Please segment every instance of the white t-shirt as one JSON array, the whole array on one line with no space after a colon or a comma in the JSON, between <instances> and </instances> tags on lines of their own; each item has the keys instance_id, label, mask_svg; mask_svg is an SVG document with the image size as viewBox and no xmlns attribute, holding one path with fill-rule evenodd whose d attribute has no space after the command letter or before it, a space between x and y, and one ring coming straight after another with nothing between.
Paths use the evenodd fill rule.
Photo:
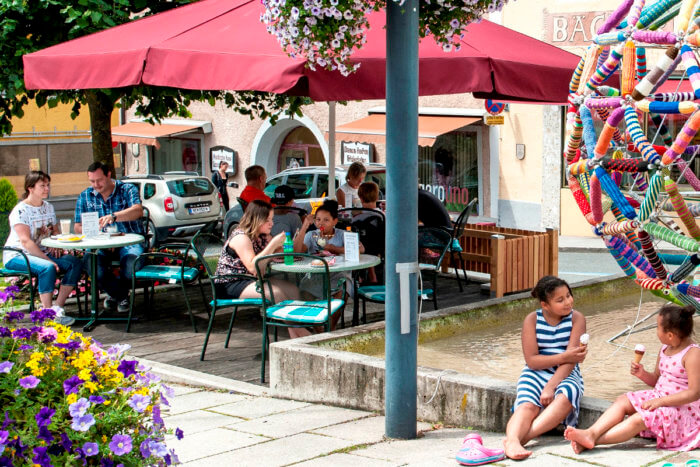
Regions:
<instances>
[{"instance_id":1,"label":"white t-shirt","mask_svg":"<svg viewBox=\"0 0 700 467\"><path fill-rule=\"evenodd\" d=\"M41 206L37 207L30 205L21 200L13 209L9 215L10 233L5 244L5 246L21 249L29 254L22 246L20 239L14 227L15 225L20 224L27 225L30 230L30 238L45 252L46 248L41 245L41 240L51 235L51 226L57 223L55 212L53 206L46 201L43 201ZM3 263L5 264L18 254L12 251L3 251Z\"/></svg>"},{"instance_id":2,"label":"white t-shirt","mask_svg":"<svg viewBox=\"0 0 700 467\"><path fill-rule=\"evenodd\" d=\"M358 188L353 188L346 182L339 187L340 190L342 190L345 196L345 206L339 206L339 208L356 207L362 207L361 201L358 195Z\"/></svg>"}]
</instances>

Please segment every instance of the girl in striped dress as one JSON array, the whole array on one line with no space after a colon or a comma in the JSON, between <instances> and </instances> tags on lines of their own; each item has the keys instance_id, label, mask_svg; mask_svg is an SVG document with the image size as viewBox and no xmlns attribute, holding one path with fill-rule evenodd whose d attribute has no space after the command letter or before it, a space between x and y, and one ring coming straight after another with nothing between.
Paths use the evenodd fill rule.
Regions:
<instances>
[{"instance_id":1,"label":"girl in striped dress","mask_svg":"<svg viewBox=\"0 0 700 467\"><path fill-rule=\"evenodd\" d=\"M543 276L530 294L540 301L541 308L529 314L524 321L521 337L526 365L517 383L517 394L512 416L506 428L505 453L510 459L524 459L532 453L523 447L529 441L564 422L568 425L576 425L578 416L579 403L583 390L583 382L578 365L586 358L587 346L580 345L580 336L586 332L585 316L573 309L573 295L567 282L554 276Z\"/></svg>"}]
</instances>

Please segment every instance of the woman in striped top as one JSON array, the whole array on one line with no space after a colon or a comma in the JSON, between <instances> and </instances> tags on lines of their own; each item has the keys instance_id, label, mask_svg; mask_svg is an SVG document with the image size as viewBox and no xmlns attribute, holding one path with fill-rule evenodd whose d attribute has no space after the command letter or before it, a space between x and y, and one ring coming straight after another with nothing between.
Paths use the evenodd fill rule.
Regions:
<instances>
[{"instance_id":1,"label":"woman in striped top","mask_svg":"<svg viewBox=\"0 0 700 467\"><path fill-rule=\"evenodd\" d=\"M567 282L554 276L543 276L530 294L540 301L541 308L529 314L524 321L521 337L526 365L517 383L517 394L512 416L506 428L505 452L508 457L514 459L524 459L532 453L523 447L529 441L563 423L576 426L578 415L580 398L583 392L583 382L578 366L585 358L588 348L579 344L580 336L586 332L585 316L573 309L573 295Z\"/></svg>"}]
</instances>

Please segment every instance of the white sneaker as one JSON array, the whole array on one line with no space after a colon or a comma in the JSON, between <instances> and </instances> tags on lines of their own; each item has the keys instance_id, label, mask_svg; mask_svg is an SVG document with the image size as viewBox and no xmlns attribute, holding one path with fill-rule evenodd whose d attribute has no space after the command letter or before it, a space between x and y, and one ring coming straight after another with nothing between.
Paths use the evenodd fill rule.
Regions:
<instances>
[{"instance_id":1,"label":"white sneaker","mask_svg":"<svg viewBox=\"0 0 700 467\"><path fill-rule=\"evenodd\" d=\"M63 308L55 304L52 308L56 314L54 321L61 325L70 326L75 323L75 319L71 317L65 315L65 312Z\"/></svg>"}]
</instances>

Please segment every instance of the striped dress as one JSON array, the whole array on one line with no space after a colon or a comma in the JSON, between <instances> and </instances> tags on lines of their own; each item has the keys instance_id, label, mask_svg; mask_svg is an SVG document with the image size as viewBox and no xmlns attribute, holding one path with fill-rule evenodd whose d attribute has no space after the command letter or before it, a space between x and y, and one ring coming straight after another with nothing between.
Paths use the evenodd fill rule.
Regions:
<instances>
[{"instance_id":1,"label":"striped dress","mask_svg":"<svg viewBox=\"0 0 700 467\"><path fill-rule=\"evenodd\" d=\"M569 342L572 326L572 313L562 319L558 325L552 326L546 322L541 309L537 309L536 334L539 355L553 355L565 352ZM538 370L533 370L525 366L517 382L517 394L513 409L514 410L523 403L529 402L541 407L540 396L546 384L554 374L557 367ZM560 394L564 394L574 407L564 422L568 426L577 426L580 399L584 389L583 382L578 363L571 372L557 387L555 391L555 397Z\"/></svg>"}]
</instances>

